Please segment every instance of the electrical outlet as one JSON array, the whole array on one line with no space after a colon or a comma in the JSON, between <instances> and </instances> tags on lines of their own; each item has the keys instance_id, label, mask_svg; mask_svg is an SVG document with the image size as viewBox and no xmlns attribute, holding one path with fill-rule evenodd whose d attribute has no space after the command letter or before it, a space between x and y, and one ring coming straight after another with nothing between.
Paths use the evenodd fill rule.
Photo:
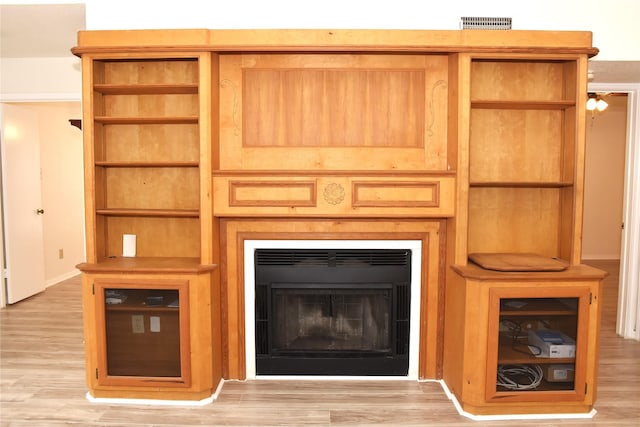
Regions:
<instances>
[{"instance_id":1,"label":"electrical outlet","mask_svg":"<svg viewBox=\"0 0 640 427\"><path fill-rule=\"evenodd\" d=\"M62 248L58 250L59 254L58 252L59 259L63 259L64 257L64 252Z\"/></svg>"},{"instance_id":2,"label":"electrical outlet","mask_svg":"<svg viewBox=\"0 0 640 427\"><path fill-rule=\"evenodd\" d=\"M132 327L132 331L134 334L143 333L145 332L144 317L144 315L132 315L131 317Z\"/></svg>"}]
</instances>

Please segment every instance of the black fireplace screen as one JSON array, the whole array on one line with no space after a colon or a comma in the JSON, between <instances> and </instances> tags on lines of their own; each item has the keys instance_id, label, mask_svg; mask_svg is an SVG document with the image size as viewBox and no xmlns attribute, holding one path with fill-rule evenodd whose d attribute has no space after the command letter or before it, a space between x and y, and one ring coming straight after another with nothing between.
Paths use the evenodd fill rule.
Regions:
<instances>
[{"instance_id":1,"label":"black fireplace screen","mask_svg":"<svg viewBox=\"0 0 640 427\"><path fill-rule=\"evenodd\" d=\"M332 352L355 351L375 352L379 351L390 352L390 336L389 331L391 290L374 290L366 291L335 289L319 289L315 290L305 289L273 289L274 324L273 333L273 349L281 353L289 351L293 352L322 351Z\"/></svg>"},{"instance_id":2,"label":"black fireplace screen","mask_svg":"<svg viewBox=\"0 0 640 427\"><path fill-rule=\"evenodd\" d=\"M408 371L410 284L410 250L258 250L256 256L256 374L303 375L406 375Z\"/></svg>"}]
</instances>

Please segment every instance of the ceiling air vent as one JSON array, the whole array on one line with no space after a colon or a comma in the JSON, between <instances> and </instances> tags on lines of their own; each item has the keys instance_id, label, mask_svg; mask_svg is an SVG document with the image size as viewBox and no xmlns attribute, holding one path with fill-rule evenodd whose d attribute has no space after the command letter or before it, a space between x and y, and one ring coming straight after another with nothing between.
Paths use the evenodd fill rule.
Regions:
<instances>
[{"instance_id":1,"label":"ceiling air vent","mask_svg":"<svg viewBox=\"0 0 640 427\"><path fill-rule=\"evenodd\" d=\"M461 21L462 29L496 30L510 30L512 27L512 18L502 17L461 17Z\"/></svg>"}]
</instances>

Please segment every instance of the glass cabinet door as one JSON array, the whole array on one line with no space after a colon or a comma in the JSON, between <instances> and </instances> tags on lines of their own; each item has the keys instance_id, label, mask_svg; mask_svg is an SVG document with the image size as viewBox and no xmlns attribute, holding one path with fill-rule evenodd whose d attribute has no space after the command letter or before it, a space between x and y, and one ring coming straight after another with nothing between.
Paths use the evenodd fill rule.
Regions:
<instances>
[{"instance_id":1,"label":"glass cabinet door","mask_svg":"<svg viewBox=\"0 0 640 427\"><path fill-rule=\"evenodd\" d=\"M586 333L588 320L589 288L565 290L554 288L549 292L536 289L519 290L511 288L491 289L487 385L487 398L510 398L514 400L531 400L540 398L540 393L557 394L557 400L576 400L582 398L585 393ZM544 298L537 295L549 295Z\"/></svg>"},{"instance_id":2,"label":"glass cabinet door","mask_svg":"<svg viewBox=\"0 0 640 427\"><path fill-rule=\"evenodd\" d=\"M189 376L188 281L117 282L96 280L95 287L99 336L99 359L97 377L100 382L105 384L145 382L148 386L149 381L186 383Z\"/></svg>"}]
</instances>

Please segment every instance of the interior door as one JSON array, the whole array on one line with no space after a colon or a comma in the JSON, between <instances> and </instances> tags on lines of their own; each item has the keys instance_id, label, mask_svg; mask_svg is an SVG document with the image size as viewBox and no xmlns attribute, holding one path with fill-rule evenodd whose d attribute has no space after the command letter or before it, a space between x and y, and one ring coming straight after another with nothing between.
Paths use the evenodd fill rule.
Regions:
<instances>
[{"instance_id":1,"label":"interior door","mask_svg":"<svg viewBox=\"0 0 640 427\"><path fill-rule=\"evenodd\" d=\"M2 195L4 239L7 274L6 289L7 303L14 303L44 290L45 286L43 225L42 216L44 212L41 205L40 138L37 114L26 105L2 103L0 107L0 120L1 128L0 139L2 150Z\"/></svg>"}]
</instances>

